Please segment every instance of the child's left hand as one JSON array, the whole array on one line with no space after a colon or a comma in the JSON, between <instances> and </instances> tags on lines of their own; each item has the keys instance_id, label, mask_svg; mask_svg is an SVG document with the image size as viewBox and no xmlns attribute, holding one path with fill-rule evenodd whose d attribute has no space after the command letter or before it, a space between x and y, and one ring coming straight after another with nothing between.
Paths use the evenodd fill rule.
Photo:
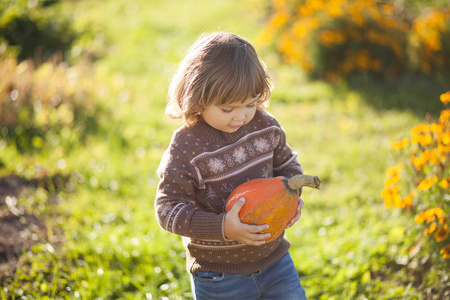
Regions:
<instances>
[{"instance_id":1,"label":"child's left hand","mask_svg":"<svg viewBox=\"0 0 450 300\"><path fill-rule=\"evenodd\" d=\"M301 212L304 205L303 199L299 198L298 207L297 205L297 210L296 214L287 225L286 228L287 229L294 225L300 218L301 216Z\"/></svg>"}]
</instances>

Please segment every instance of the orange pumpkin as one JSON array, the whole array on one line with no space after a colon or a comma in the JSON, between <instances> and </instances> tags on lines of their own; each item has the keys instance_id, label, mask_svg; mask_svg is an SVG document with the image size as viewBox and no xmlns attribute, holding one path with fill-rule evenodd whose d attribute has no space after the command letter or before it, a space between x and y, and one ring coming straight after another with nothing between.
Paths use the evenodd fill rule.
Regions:
<instances>
[{"instance_id":1,"label":"orange pumpkin","mask_svg":"<svg viewBox=\"0 0 450 300\"><path fill-rule=\"evenodd\" d=\"M317 176L303 175L297 175L288 179L282 176L272 178L254 179L240 185L232 192L227 201L226 208L226 212L230 211L233 206L243 196L246 200L243 206L239 212L240 221L247 224L257 225L268 224L269 228L263 232L268 232L272 235L265 241L268 242L275 240L283 231L289 222L295 215L297 210L299 193L299 189L306 186L319 189L320 181Z\"/></svg>"}]
</instances>

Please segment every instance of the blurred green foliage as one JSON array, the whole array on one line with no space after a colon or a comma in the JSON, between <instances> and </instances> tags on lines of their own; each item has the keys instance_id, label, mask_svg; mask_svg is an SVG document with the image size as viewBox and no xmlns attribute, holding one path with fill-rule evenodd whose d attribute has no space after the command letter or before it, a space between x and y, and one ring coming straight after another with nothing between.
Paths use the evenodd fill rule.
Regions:
<instances>
[{"instance_id":1,"label":"blurred green foliage","mask_svg":"<svg viewBox=\"0 0 450 300\"><path fill-rule=\"evenodd\" d=\"M51 13L44 8L58 1L26 0L7 0L0 3L0 35L9 45L16 46L19 60L23 60L29 58L33 58L38 62L48 60L53 53L60 51L64 53L70 49L72 43L78 36L71 27L71 23L69 19L65 18L60 15Z\"/></svg>"}]
</instances>

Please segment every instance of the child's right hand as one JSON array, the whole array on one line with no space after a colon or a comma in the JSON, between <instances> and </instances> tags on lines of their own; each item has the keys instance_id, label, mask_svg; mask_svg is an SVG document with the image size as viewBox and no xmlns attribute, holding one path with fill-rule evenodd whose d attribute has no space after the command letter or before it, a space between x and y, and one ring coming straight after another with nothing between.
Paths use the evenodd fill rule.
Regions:
<instances>
[{"instance_id":1,"label":"child's right hand","mask_svg":"<svg viewBox=\"0 0 450 300\"><path fill-rule=\"evenodd\" d=\"M224 234L227 239L238 241L245 244L257 246L262 245L266 243L265 239L270 238L270 233L259 233L269 228L269 225L252 225L246 224L241 222L239 216L239 212L245 202L245 198L241 198L235 204L229 212L225 215L224 226Z\"/></svg>"}]
</instances>

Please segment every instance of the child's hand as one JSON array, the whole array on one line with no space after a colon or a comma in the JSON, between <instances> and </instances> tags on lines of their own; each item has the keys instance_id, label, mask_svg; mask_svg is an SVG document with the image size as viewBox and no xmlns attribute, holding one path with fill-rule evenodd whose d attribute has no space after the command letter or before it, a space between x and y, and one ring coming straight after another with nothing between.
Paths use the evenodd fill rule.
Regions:
<instances>
[{"instance_id":1,"label":"child's hand","mask_svg":"<svg viewBox=\"0 0 450 300\"><path fill-rule=\"evenodd\" d=\"M249 225L241 222L238 214L245 202L245 198L241 198L235 204L230 211L226 214L224 222L224 234L227 239L233 240L241 242L245 244L257 246L262 245L266 243L265 239L270 238L270 233L260 233L260 232L269 228L269 225Z\"/></svg>"},{"instance_id":2,"label":"child's hand","mask_svg":"<svg viewBox=\"0 0 450 300\"><path fill-rule=\"evenodd\" d=\"M288 224L287 223L286 229L294 225L300 218L302 209L304 205L303 199L299 198L298 206L297 207L297 211L296 215L292 218Z\"/></svg>"}]
</instances>

